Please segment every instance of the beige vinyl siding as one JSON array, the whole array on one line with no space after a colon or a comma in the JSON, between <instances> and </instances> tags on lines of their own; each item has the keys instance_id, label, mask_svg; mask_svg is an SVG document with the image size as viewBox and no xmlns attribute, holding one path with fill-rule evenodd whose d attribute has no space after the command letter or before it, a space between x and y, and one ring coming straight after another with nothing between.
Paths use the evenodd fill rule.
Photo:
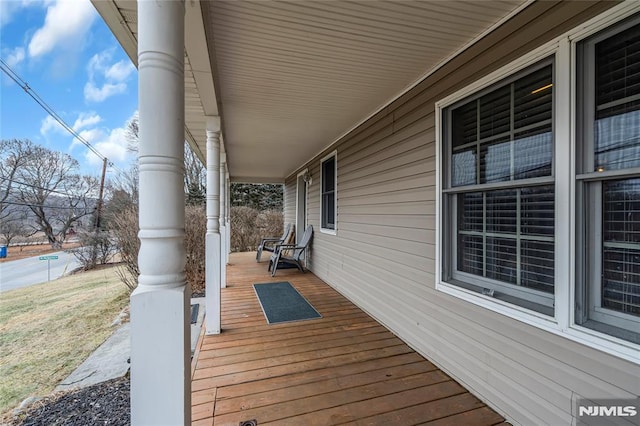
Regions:
<instances>
[{"instance_id":1,"label":"beige vinyl siding","mask_svg":"<svg viewBox=\"0 0 640 426\"><path fill-rule=\"evenodd\" d=\"M306 165L313 176L313 183L309 189L308 219L316 231L312 247L310 267L313 272L384 324L411 346L437 364L511 421L523 424L571 424L575 415L574 400L584 395L608 398L640 395L640 367L634 364L456 298L435 290L435 102L608 8L611 4L591 2L536 2L438 71ZM337 236L319 233L319 211L320 157L337 149ZM287 180L287 194L295 185L295 176Z\"/></svg>"},{"instance_id":2,"label":"beige vinyl siding","mask_svg":"<svg viewBox=\"0 0 640 426\"><path fill-rule=\"evenodd\" d=\"M320 184L321 180L320 175L320 159L318 158L317 160L307 165L308 171L312 177L312 181L308 188L307 213L307 224L313 226L314 234L314 242L322 239L323 234L320 233ZM307 264L308 268L313 270L317 265L314 261L316 257L315 247L313 244L308 250L309 258ZM317 258L320 259L324 256L318 255Z\"/></svg>"},{"instance_id":3,"label":"beige vinyl siding","mask_svg":"<svg viewBox=\"0 0 640 426\"><path fill-rule=\"evenodd\" d=\"M296 218L296 176L291 176L285 180L285 184L283 190L283 205L284 223L290 223L295 224Z\"/></svg>"}]
</instances>

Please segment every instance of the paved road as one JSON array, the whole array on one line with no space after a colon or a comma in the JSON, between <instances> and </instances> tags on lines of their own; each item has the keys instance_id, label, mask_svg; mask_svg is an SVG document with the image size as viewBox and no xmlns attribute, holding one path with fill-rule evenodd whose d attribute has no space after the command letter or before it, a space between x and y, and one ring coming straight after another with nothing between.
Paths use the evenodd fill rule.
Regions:
<instances>
[{"instance_id":1,"label":"paved road","mask_svg":"<svg viewBox=\"0 0 640 426\"><path fill-rule=\"evenodd\" d=\"M44 282L48 280L48 262L50 262L50 277L52 281L80 266L79 262L75 258L72 254L61 251L60 252L50 253L47 255L57 255L59 259L49 261L43 260L39 260L38 256L29 258L6 262L0 264L0 292Z\"/></svg>"}]
</instances>

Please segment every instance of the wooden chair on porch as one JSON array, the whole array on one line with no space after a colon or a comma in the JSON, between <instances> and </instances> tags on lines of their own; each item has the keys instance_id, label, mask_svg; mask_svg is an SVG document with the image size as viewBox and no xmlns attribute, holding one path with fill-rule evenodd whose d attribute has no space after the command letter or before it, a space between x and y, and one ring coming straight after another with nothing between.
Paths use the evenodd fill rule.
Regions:
<instances>
[{"instance_id":1,"label":"wooden chair on porch","mask_svg":"<svg viewBox=\"0 0 640 426\"><path fill-rule=\"evenodd\" d=\"M311 241L313 236L313 228L310 224L306 229L298 244L280 244L276 245L275 250L271 256L268 269L271 273L272 278L276 274L278 267L296 266L301 272L305 272L304 265L305 252Z\"/></svg>"},{"instance_id":2,"label":"wooden chair on porch","mask_svg":"<svg viewBox=\"0 0 640 426\"><path fill-rule=\"evenodd\" d=\"M276 245L285 243L290 239L290 234L293 230L294 226L290 223L285 224L284 230L282 235L280 238L276 237L271 237L263 238L260 243L257 249L256 257L256 261L259 262L261 261L261 255L263 251L274 252Z\"/></svg>"}]
</instances>

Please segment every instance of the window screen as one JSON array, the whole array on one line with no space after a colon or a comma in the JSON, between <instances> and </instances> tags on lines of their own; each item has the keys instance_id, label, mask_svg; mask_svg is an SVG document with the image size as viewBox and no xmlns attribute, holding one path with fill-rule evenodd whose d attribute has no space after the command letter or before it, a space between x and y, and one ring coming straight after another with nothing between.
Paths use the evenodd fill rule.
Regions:
<instances>
[{"instance_id":1,"label":"window screen","mask_svg":"<svg viewBox=\"0 0 640 426\"><path fill-rule=\"evenodd\" d=\"M578 228L578 279L576 283L576 323L640 344L640 28L637 17L622 24L595 35L579 44L577 49L580 68L579 81L579 101L581 109L581 138L578 142L579 156L578 169L582 171L577 181L579 205L577 215L585 226Z\"/></svg>"},{"instance_id":2,"label":"window screen","mask_svg":"<svg viewBox=\"0 0 640 426\"><path fill-rule=\"evenodd\" d=\"M553 306L554 282L554 189L552 172L553 152L553 62L547 60L467 100L462 101L444 111L448 147L449 185L447 204L455 213L455 219L446 220L450 258L447 258L444 270L449 271L451 281L465 283L465 287L502 297L518 304L520 299L528 307L539 305ZM548 313L549 309L534 308Z\"/></svg>"}]
</instances>

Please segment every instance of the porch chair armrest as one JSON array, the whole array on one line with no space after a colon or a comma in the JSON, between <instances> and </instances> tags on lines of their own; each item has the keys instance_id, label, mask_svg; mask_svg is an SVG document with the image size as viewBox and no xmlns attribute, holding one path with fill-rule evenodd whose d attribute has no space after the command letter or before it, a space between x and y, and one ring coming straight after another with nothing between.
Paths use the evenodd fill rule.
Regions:
<instances>
[{"instance_id":1,"label":"porch chair armrest","mask_svg":"<svg viewBox=\"0 0 640 426\"><path fill-rule=\"evenodd\" d=\"M266 242L277 242L281 241L281 238L277 237L270 237L266 238L262 238L261 240L261 244L265 243Z\"/></svg>"},{"instance_id":2,"label":"porch chair armrest","mask_svg":"<svg viewBox=\"0 0 640 426\"><path fill-rule=\"evenodd\" d=\"M275 251L278 252L281 250L286 249L284 250L291 249L303 249L306 247L302 246L298 246L295 244L277 244L275 247Z\"/></svg>"}]
</instances>

